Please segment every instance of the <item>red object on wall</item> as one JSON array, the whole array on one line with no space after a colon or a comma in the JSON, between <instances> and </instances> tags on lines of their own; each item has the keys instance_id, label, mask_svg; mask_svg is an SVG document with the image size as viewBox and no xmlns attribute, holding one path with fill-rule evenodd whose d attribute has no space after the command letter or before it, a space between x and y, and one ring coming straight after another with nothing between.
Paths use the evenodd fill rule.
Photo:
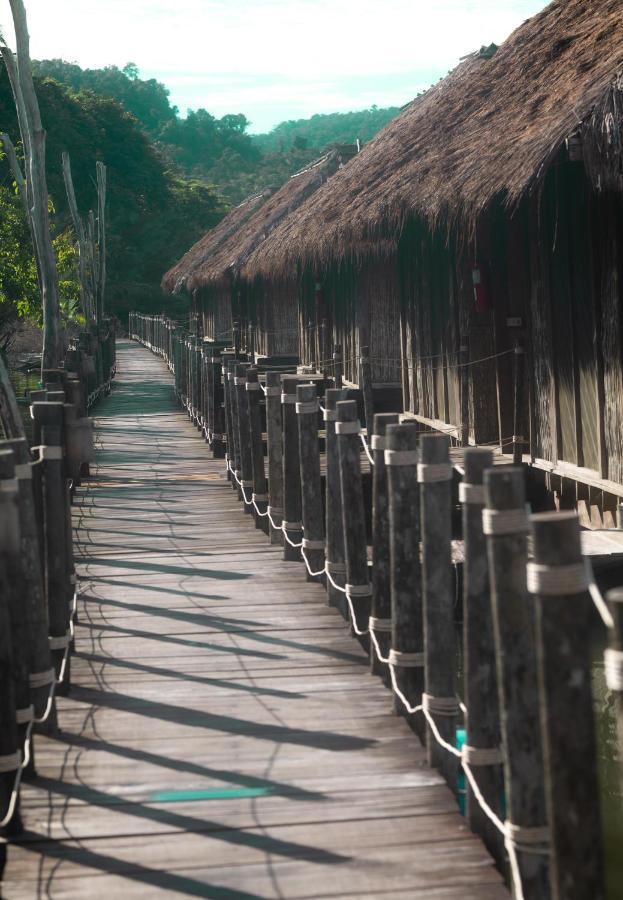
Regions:
<instances>
[{"instance_id":1,"label":"red object on wall","mask_svg":"<svg viewBox=\"0 0 623 900\"><path fill-rule=\"evenodd\" d=\"M490 298L488 270L486 263L475 261L472 271L472 276L475 310L479 313L489 312L490 308Z\"/></svg>"}]
</instances>

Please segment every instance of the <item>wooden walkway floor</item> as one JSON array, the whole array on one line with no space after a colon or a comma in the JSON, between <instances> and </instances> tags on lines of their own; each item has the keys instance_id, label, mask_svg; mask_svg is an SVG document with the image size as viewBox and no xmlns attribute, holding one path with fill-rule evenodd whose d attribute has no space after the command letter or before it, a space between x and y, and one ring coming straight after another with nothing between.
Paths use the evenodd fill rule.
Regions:
<instances>
[{"instance_id":1,"label":"wooden walkway floor","mask_svg":"<svg viewBox=\"0 0 623 900\"><path fill-rule=\"evenodd\" d=\"M23 810L27 832L22 844L10 846L2 898L134 898L187 897L230 898L404 898L494 900L508 896L481 843L468 832L441 777L426 767L423 750L404 722L390 713L390 694L367 670L366 660L337 613L327 608L321 586L306 583L299 563L285 563L242 511L224 477L222 462L211 460L199 435L175 404L165 365L142 348L121 341L114 393L97 411L98 451L91 481L80 490L75 513L81 593L71 696L59 700L60 735L37 740L38 779L23 788Z\"/></svg>"}]
</instances>

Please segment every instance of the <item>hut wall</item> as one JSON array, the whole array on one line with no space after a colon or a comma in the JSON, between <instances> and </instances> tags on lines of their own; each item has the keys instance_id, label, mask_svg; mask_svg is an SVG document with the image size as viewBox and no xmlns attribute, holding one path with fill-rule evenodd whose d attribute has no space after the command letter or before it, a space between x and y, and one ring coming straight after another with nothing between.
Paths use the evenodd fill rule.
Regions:
<instances>
[{"instance_id":1,"label":"hut wall","mask_svg":"<svg viewBox=\"0 0 623 900\"><path fill-rule=\"evenodd\" d=\"M232 335L232 320L231 297L229 287L215 287L203 288L197 292L197 310L200 316L204 336L210 340L217 341L230 340Z\"/></svg>"},{"instance_id":2,"label":"hut wall","mask_svg":"<svg viewBox=\"0 0 623 900\"><path fill-rule=\"evenodd\" d=\"M292 280L281 280L273 282L259 280L254 283L254 320L257 333L257 352L264 355L299 355L298 305L299 289L298 281Z\"/></svg>"}]
</instances>

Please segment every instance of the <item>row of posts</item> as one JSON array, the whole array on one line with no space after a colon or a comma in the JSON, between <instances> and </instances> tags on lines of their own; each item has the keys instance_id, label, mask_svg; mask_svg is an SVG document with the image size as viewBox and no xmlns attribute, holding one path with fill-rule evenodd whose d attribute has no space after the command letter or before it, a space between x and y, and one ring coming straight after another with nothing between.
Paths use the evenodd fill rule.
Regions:
<instances>
[{"instance_id":1,"label":"row of posts","mask_svg":"<svg viewBox=\"0 0 623 900\"><path fill-rule=\"evenodd\" d=\"M22 827L19 804L19 777L35 775L34 731L54 734L58 729L54 695L65 695L69 690L77 585L74 561L71 504L76 487L88 473L93 451L93 429L87 412L109 387L115 370L114 332L110 328L100 335L81 334L67 352L62 368L42 371L42 388L29 393L32 426L32 447L24 436L0 440L0 820L3 837L20 835ZM4 864L5 842L0 843L0 873ZM12 422L6 433L21 431Z\"/></svg>"},{"instance_id":2,"label":"row of posts","mask_svg":"<svg viewBox=\"0 0 623 900\"><path fill-rule=\"evenodd\" d=\"M393 413L375 414L368 436L371 467L363 455L357 403L322 377L267 371L232 357L232 352L212 349L208 357L196 338L170 330L168 339L151 349L163 355L175 373L178 396L200 428L206 404L218 404L222 415L219 434L203 429L217 457L225 456L232 487L273 543L283 544L284 560L305 560L307 577L326 584L329 604L351 613L352 628L370 654L371 669L394 687L394 705L426 744L429 762L440 770L453 791L466 775L465 809L470 828L482 838L501 869L508 871L515 897L596 900L605 897L603 851L592 692L589 632L594 616L577 517L572 511L528 515L522 466L494 466L490 449L467 448L463 454L464 480L458 485L448 436L421 432L420 426ZM609 684L617 699L620 738L623 743L623 590L608 595L613 620L607 662ZM455 618L459 587L462 592L462 637L458 640ZM453 558L453 538L462 538L462 573ZM370 506L363 485L372 480Z\"/></svg>"}]
</instances>

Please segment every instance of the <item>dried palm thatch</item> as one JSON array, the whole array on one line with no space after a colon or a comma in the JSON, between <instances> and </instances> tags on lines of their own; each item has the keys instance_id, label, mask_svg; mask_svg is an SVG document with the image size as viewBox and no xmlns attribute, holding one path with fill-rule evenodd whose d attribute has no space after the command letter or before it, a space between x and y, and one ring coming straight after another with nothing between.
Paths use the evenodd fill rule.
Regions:
<instances>
[{"instance_id":1,"label":"dried palm thatch","mask_svg":"<svg viewBox=\"0 0 623 900\"><path fill-rule=\"evenodd\" d=\"M268 198L271 192L267 190L250 197L237 206L189 250L162 278L161 287L165 292L173 294L180 293L196 268L218 250Z\"/></svg>"},{"instance_id":2,"label":"dried palm thatch","mask_svg":"<svg viewBox=\"0 0 623 900\"><path fill-rule=\"evenodd\" d=\"M336 149L332 150L320 159L292 177L266 201L256 207L251 215L243 219L236 228L231 230L228 237L201 254L201 259L186 276L185 285L189 291L225 282L232 276L236 276L250 255L282 221L317 191L339 168L345 157L350 158L351 153ZM189 253L194 254L194 247Z\"/></svg>"},{"instance_id":3,"label":"dried palm thatch","mask_svg":"<svg viewBox=\"0 0 623 900\"><path fill-rule=\"evenodd\" d=\"M579 136L587 171L595 187L623 189L622 144L623 98L623 0L554 0L545 10L520 26L493 55L487 51L470 56L445 78L408 107L363 149L356 159L288 218L250 258L242 273L245 277L286 275L305 262L323 268L336 259L393 254L405 220L421 216L429 225L471 223L495 196L501 196L514 207L525 193L540 183L568 137Z\"/></svg>"}]
</instances>

